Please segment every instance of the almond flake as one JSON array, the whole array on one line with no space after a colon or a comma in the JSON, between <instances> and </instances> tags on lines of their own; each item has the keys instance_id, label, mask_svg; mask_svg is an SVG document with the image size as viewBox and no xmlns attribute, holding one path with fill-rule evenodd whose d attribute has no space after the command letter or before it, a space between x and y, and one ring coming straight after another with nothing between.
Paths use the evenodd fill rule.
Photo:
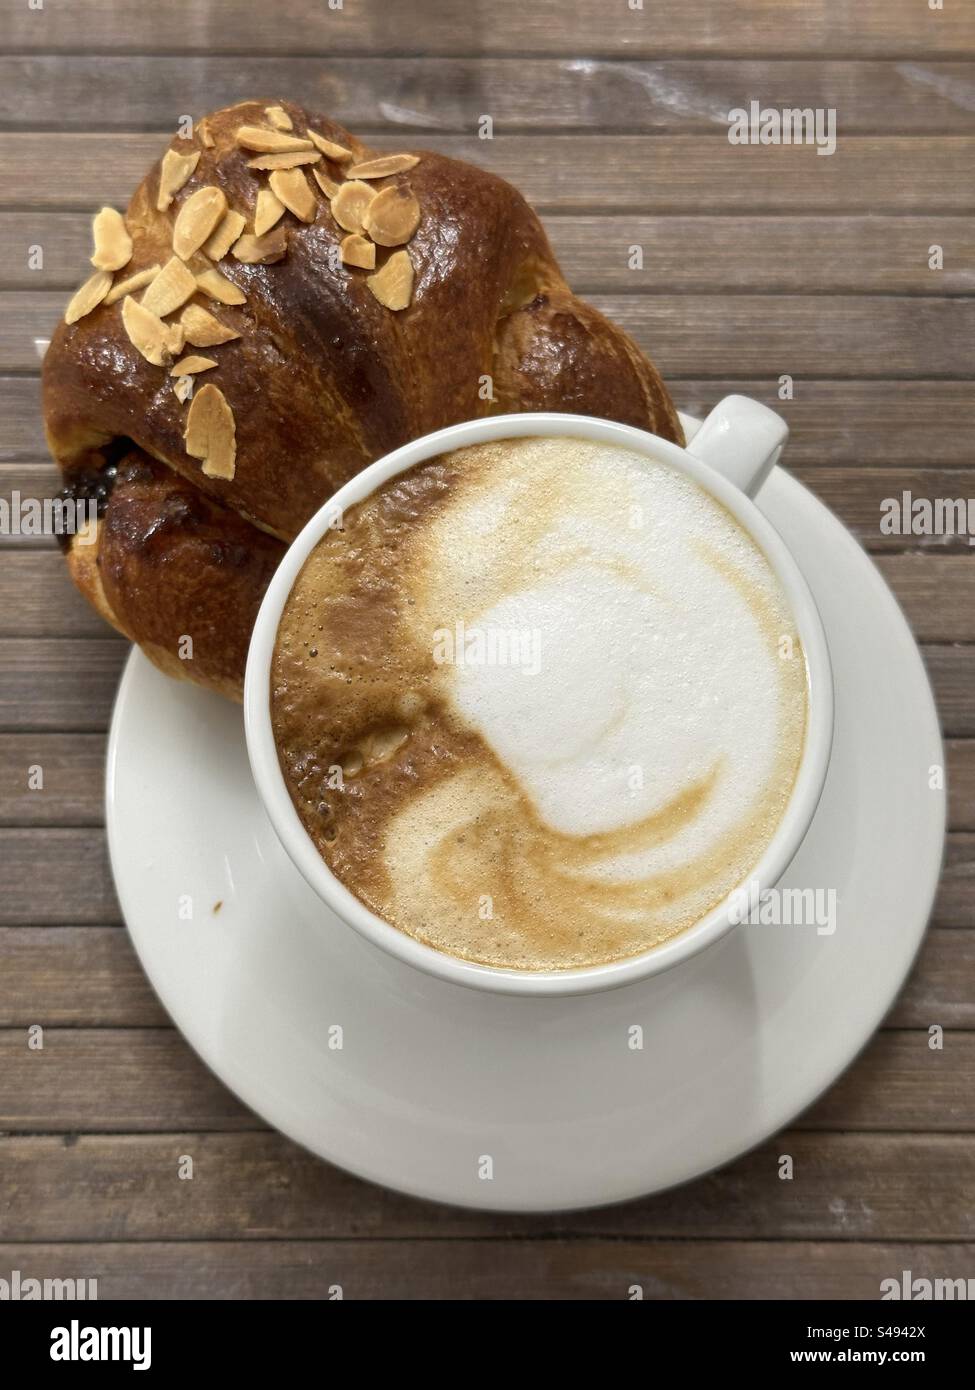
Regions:
<instances>
[{"instance_id":1,"label":"almond flake","mask_svg":"<svg viewBox=\"0 0 975 1390\"><path fill-rule=\"evenodd\" d=\"M246 302L246 297L241 289L215 269L210 269L196 276L195 283L199 289L213 299L221 303L229 305L238 305Z\"/></svg>"},{"instance_id":2,"label":"almond flake","mask_svg":"<svg viewBox=\"0 0 975 1390\"><path fill-rule=\"evenodd\" d=\"M279 226L263 236L257 237L246 233L240 237L233 249L233 257L246 264L271 263L281 260L287 252L287 238L284 228Z\"/></svg>"},{"instance_id":3,"label":"almond flake","mask_svg":"<svg viewBox=\"0 0 975 1390\"><path fill-rule=\"evenodd\" d=\"M342 184L330 204L333 217L344 230L361 234L363 229L363 218L376 193L366 182L350 181Z\"/></svg>"},{"instance_id":4,"label":"almond flake","mask_svg":"<svg viewBox=\"0 0 975 1390\"><path fill-rule=\"evenodd\" d=\"M210 236L227 211L226 197L221 189L211 185L198 190L182 206L176 220L173 233L173 251L183 260L189 259Z\"/></svg>"},{"instance_id":5,"label":"almond flake","mask_svg":"<svg viewBox=\"0 0 975 1390\"><path fill-rule=\"evenodd\" d=\"M188 399L192 398L193 392L193 377L189 375L183 375L176 380L173 387L174 392L178 400L183 404Z\"/></svg>"},{"instance_id":6,"label":"almond flake","mask_svg":"<svg viewBox=\"0 0 975 1390\"><path fill-rule=\"evenodd\" d=\"M88 314L106 297L112 282L111 272L100 270L90 277L76 292L67 305L64 317L66 324L72 324Z\"/></svg>"},{"instance_id":7,"label":"almond flake","mask_svg":"<svg viewBox=\"0 0 975 1390\"><path fill-rule=\"evenodd\" d=\"M318 185L327 198L331 199L335 197L339 191L340 185L332 180L315 166L311 171Z\"/></svg>"},{"instance_id":8,"label":"almond flake","mask_svg":"<svg viewBox=\"0 0 975 1390\"><path fill-rule=\"evenodd\" d=\"M411 303L414 277L414 270L407 250L393 252L381 270L368 277L366 282L374 297L385 307L393 311L404 310Z\"/></svg>"},{"instance_id":9,"label":"almond flake","mask_svg":"<svg viewBox=\"0 0 975 1390\"><path fill-rule=\"evenodd\" d=\"M271 229L284 214L285 207L270 188L263 188L258 193L254 221L254 233L258 238Z\"/></svg>"},{"instance_id":10,"label":"almond flake","mask_svg":"<svg viewBox=\"0 0 975 1390\"><path fill-rule=\"evenodd\" d=\"M184 333L186 342L197 347L211 347L240 337L239 333L221 322L208 312L198 305L190 304L183 310L179 321Z\"/></svg>"},{"instance_id":11,"label":"almond flake","mask_svg":"<svg viewBox=\"0 0 975 1390\"><path fill-rule=\"evenodd\" d=\"M304 174L299 168L288 170L279 170L272 172L269 179L270 188L275 197L295 216L305 222L312 222L316 215L318 205Z\"/></svg>"},{"instance_id":12,"label":"almond flake","mask_svg":"<svg viewBox=\"0 0 975 1390\"><path fill-rule=\"evenodd\" d=\"M214 147L214 139L210 129L208 120L205 118L197 124L196 131L205 147L210 148Z\"/></svg>"},{"instance_id":13,"label":"almond flake","mask_svg":"<svg viewBox=\"0 0 975 1390\"><path fill-rule=\"evenodd\" d=\"M114 272L127 265L132 255L132 241L122 216L115 208L103 207L93 220L94 253L91 258L91 263L96 269Z\"/></svg>"},{"instance_id":14,"label":"almond flake","mask_svg":"<svg viewBox=\"0 0 975 1390\"><path fill-rule=\"evenodd\" d=\"M156 366L168 366L182 346L182 331L179 325L168 325L158 316L130 296L125 297L122 307L123 324L131 342L145 359Z\"/></svg>"},{"instance_id":15,"label":"almond flake","mask_svg":"<svg viewBox=\"0 0 975 1390\"><path fill-rule=\"evenodd\" d=\"M229 480L234 477L236 449L234 415L222 392L215 385L207 384L194 394L186 422L184 440L187 453L202 461L202 472L207 476Z\"/></svg>"},{"instance_id":16,"label":"almond flake","mask_svg":"<svg viewBox=\"0 0 975 1390\"><path fill-rule=\"evenodd\" d=\"M291 133L254 126L240 126L236 132L236 141L241 147L263 153L279 153L311 150L313 146L310 140Z\"/></svg>"},{"instance_id":17,"label":"almond flake","mask_svg":"<svg viewBox=\"0 0 975 1390\"><path fill-rule=\"evenodd\" d=\"M218 365L217 360L200 355L187 355L174 364L169 375L176 377L190 375L214 368Z\"/></svg>"},{"instance_id":18,"label":"almond flake","mask_svg":"<svg viewBox=\"0 0 975 1390\"><path fill-rule=\"evenodd\" d=\"M158 263L132 275L125 279L113 285L105 299L106 305L110 305L129 294L133 294L151 283L160 272L162 268Z\"/></svg>"},{"instance_id":19,"label":"almond flake","mask_svg":"<svg viewBox=\"0 0 975 1390\"><path fill-rule=\"evenodd\" d=\"M211 260L219 261L226 255L243 231L245 224L244 215L229 209L210 237L203 245L202 250Z\"/></svg>"},{"instance_id":20,"label":"almond flake","mask_svg":"<svg viewBox=\"0 0 975 1390\"><path fill-rule=\"evenodd\" d=\"M397 246L409 241L416 231L420 221L420 207L409 186L405 184L393 184L380 191L369 206L363 220L364 230L381 246Z\"/></svg>"},{"instance_id":21,"label":"almond flake","mask_svg":"<svg viewBox=\"0 0 975 1390\"><path fill-rule=\"evenodd\" d=\"M309 128L307 132L308 137L321 152L332 161L341 163L352 160L354 156L353 152L340 144L330 141Z\"/></svg>"},{"instance_id":22,"label":"almond flake","mask_svg":"<svg viewBox=\"0 0 975 1390\"><path fill-rule=\"evenodd\" d=\"M173 256L153 279L140 300L142 307L149 310L160 318L164 318L179 308L196 292L197 282L193 275L178 257Z\"/></svg>"},{"instance_id":23,"label":"almond flake","mask_svg":"<svg viewBox=\"0 0 975 1390\"><path fill-rule=\"evenodd\" d=\"M293 129L293 123L287 112L280 106L272 106L265 109L264 113L269 122L276 130L283 131L289 131Z\"/></svg>"},{"instance_id":24,"label":"almond flake","mask_svg":"<svg viewBox=\"0 0 975 1390\"><path fill-rule=\"evenodd\" d=\"M319 162L323 156L318 152L313 150L290 153L275 153L259 156L248 161L248 168L256 170L264 170L287 169Z\"/></svg>"},{"instance_id":25,"label":"almond flake","mask_svg":"<svg viewBox=\"0 0 975 1390\"><path fill-rule=\"evenodd\" d=\"M348 171L348 178L378 179L411 169L419 163L419 156L404 153L380 157L351 167Z\"/></svg>"},{"instance_id":26,"label":"almond flake","mask_svg":"<svg viewBox=\"0 0 975 1390\"><path fill-rule=\"evenodd\" d=\"M200 150L184 155L168 150L163 157L160 170L158 191L156 203L157 210L164 211L169 207L175 194L180 191L195 171L200 157Z\"/></svg>"},{"instance_id":27,"label":"almond flake","mask_svg":"<svg viewBox=\"0 0 975 1390\"><path fill-rule=\"evenodd\" d=\"M351 233L343 239L340 246L340 253L343 263L365 269L374 269L376 261L376 248L374 244L356 233Z\"/></svg>"}]
</instances>

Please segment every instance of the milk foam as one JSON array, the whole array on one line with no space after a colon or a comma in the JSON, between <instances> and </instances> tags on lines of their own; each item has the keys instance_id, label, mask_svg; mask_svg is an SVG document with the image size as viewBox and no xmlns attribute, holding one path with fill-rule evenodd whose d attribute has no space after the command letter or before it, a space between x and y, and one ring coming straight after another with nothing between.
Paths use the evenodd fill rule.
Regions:
<instances>
[{"instance_id":1,"label":"milk foam","mask_svg":"<svg viewBox=\"0 0 975 1390\"><path fill-rule=\"evenodd\" d=\"M696 922L749 876L772 839L789 799L804 745L807 692L805 662L794 620L769 562L726 509L677 469L629 451L574 439L535 438L462 449L395 479L346 516L344 533L327 535L308 559L283 615L273 670L272 716L292 797L323 856L347 887L393 925L449 953L490 964L528 969L559 969L620 959L660 943ZM323 774L338 761L350 771L342 788L326 787Z\"/></svg>"},{"instance_id":2,"label":"milk foam","mask_svg":"<svg viewBox=\"0 0 975 1390\"><path fill-rule=\"evenodd\" d=\"M546 827L581 838L635 824L659 812L702 776L717 772L713 791L702 811L663 843L605 858L595 869L604 876L637 876L684 867L716 847L736 822L749 789L769 780L792 710L781 706L779 650L768 641L768 617L777 615L784 633L793 630L774 575L764 558L726 510L693 482L668 466L621 449L584 450L574 441L536 441L512 462L513 472L492 469L482 484L446 510L432 529L423 582L431 607L465 611L469 627L539 633L542 657L537 675L514 665L466 664L453 671L451 697L461 717L474 726L523 789ZM520 525L519 510L540 506L551 513L551 522L511 564L501 561L505 596L490 604L499 565L486 551L496 546L513 548L507 532Z\"/></svg>"}]
</instances>

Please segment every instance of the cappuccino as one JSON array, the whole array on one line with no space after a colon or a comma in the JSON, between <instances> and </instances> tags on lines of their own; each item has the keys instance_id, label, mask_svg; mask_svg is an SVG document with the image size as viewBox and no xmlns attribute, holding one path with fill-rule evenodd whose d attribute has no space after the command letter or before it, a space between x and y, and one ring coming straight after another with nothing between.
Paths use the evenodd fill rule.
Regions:
<instances>
[{"instance_id":1,"label":"cappuccino","mask_svg":"<svg viewBox=\"0 0 975 1390\"><path fill-rule=\"evenodd\" d=\"M271 718L284 776L299 816L329 868L360 901L391 925L442 951L487 965L527 970L569 969L620 960L660 944L697 922L752 874L782 819L801 760L806 728L807 672L798 632L777 577L760 549L719 501L674 467L623 448L561 437L502 440L441 455L389 480L327 532L306 560L283 611L271 664Z\"/></svg>"}]
</instances>

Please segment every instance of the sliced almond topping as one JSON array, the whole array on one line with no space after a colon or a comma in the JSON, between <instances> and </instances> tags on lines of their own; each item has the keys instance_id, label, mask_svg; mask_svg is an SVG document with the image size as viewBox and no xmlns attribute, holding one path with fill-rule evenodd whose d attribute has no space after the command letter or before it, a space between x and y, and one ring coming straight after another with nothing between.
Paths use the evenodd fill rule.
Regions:
<instances>
[{"instance_id":1,"label":"sliced almond topping","mask_svg":"<svg viewBox=\"0 0 975 1390\"><path fill-rule=\"evenodd\" d=\"M205 118L197 124L196 131L205 147L210 148L214 147L214 139L210 129L208 120Z\"/></svg>"},{"instance_id":2,"label":"sliced almond topping","mask_svg":"<svg viewBox=\"0 0 975 1390\"><path fill-rule=\"evenodd\" d=\"M110 305L129 294L133 294L152 282L162 269L158 263L144 269L113 285L105 298L106 305Z\"/></svg>"},{"instance_id":3,"label":"sliced almond topping","mask_svg":"<svg viewBox=\"0 0 975 1390\"><path fill-rule=\"evenodd\" d=\"M381 157L355 165L348 170L348 178L378 179L411 169L419 163L419 156L403 153Z\"/></svg>"},{"instance_id":4,"label":"sliced almond topping","mask_svg":"<svg viewBox=\"0 0 975 1390\"><path fill-rule=\"evenodd\" d=\"M187 355L174 364L170 372L171 376L177 377L195 374L214 368L218 365L217 360L200 355Z\"/></svg>"},{"instance_id":5,"label":"sliced almond topping","mask_svg":"<svg viewBox=\"0 0 975 1390\"><path fill-rule=\"evenodd\" d=\"M248 161L248 168L256 170L264 170L287 169L319 162L323 158L319 152L313 150L290 153L274 153L259 156Z\"/></svg>"},{"instance_id":6,"label":"sliced almond topping","mask_svg":"<svg viewBox=\"0 0 975 1390\"><path fill-rule=\"evenodd\" d=\"M318 205L304 174L299 168L288 170L278 170L271 173L269 181L271 191L282 204L299 219L305 222L312 222L316 215Z\"/></svg>"},{"instance_id":7,"label":"sliced almond topping","mask_svg":"<svg viewBox=\"0 0 975 1390\"><path fill-rule=\"evenodd\" d=\"M293 123L287 112L280 106L272 106L265 109L264 113L270 123L276 130L283 131L289 131L293 129Z\"/></svg>"},{"instance_id":8,"label":"sliced almond topping","mask_svg":"<svg viewBox=\"0 0 975 1390\"><path fill-rule=\"evenodd\" d=\"M189 375L183 375L176 380L173 387L174 392L178 400L182 403L193 396L193 377Z\"/></svg>"},{"instance_id":9,"label":"sliced almond topping","mask_svg":"<svg viewBox=\"0 0 975 1390\"><path fill-rule=\"evenodd\" d=\"M284 213L285 209L284 204L278 199L270 188L263 188L258 193L254 221L254 234L259 237L269 230L274 226Z\"/></svg>"},{"instance_id":10,"label":"sliced almond topping","mask_svg":"<svg viewBox=\"0 0 975 1390\"><path fill-rule=\"evenodd\" d=\"M376 299L390 310L397 311L405 309L411 302L414 278L414 269L407 250L393 252L381 270L368 277L366 283Z\"/></svg>"},{"instance_id":11,"label":"sliced almond topping","mask_svg":"<svg viewBox=\"0 0 975 1390\"><path fill-rule=\"evenodd\" d=\"M308 137L320 151L333 161L340 163L350 161L354 158L353 152L340 144L330 141L309 128L307 132Z\"/></svg>"},{"instance_id":12,"label":"sliced almond topping","mask_svg":"<svg viewBox=\"0 0 975 1390\"><path fill-rule=\"evenodd\" d=\"M257 237L246 233L240 237L233 249L233 257L246 264L271 263L281 260L287 252L287 238L284 228L278 226L263 236Z\"/></svg>"},{"instance_id":13,"label":"sliced almond topping","mask_svg":"<svg viewBox=\"0 0 975 1390\"><path fill-rule=\"evenodd\" d=\"M224 304L233 305L238 305L246 302L246 297L243 291L215 269L210 269L196 276L195 283L198 288L213 299Z\"/></svg>"},{"instance_id":14,"label":"sliced almond topping","mask_svg":"<svg viewBox=\"0 0 975 1390\"><path fill-rule=\"evenodd\" d=\"M193 275L178 257L173 256L153 279L141 300L141 305L162 319L182 306L196 291L197 283Z\"/></svg>"},{"instance_id":15,"label":"sliced almond topping","mask_svg":"<svg viewBox=\"0 0 975 1390\"><path fill-rule=\"evenodd\" d=\"M202 250L211 260L218 261L224 257L241 234L245 225L244 215L229 209L210 237L203 245Z\"/></svg>"},{"instance_id":16,"label":"sliced almond topping","mask_svg":"<svg viewBox=\"0 0 975 1390\"><path fill-rule=\"evenodd\" d=\"M202 461L202 470L205 475L229 480L234 477L236 452L234 415L222 392L215 385L207 384L194 394L187 418L184 439L187 453Z\"/></svg>"},{"instance_id":17,"label":"sliced almond topping","mask_svg":"<svg viewBox=\"0 0 975 1390\"><path fill-rule=\"evenodd\" d=\"M100 270L90 277L76 292L66 307L64 318L67 324L72 324L88 314L106 297L112 282L111 272Z\"/></svg>"},{"instance_id":18,"label":"sliced almond topping","mask_svg":"<svg viewBox=\"0 0 975 1390\"><path fill-rule=\"evenodd\" d=\"M171 150L163 156L160 171L156 207L160 212L166 210L171 203L174 195L179 192L193 174L200 158L200 150L184 155Z\"/></svg>"},{"instance_id":19,"label":"sliced almond topping","mask_svg":"<svg viewBox=\"0 0 975 1390\"><path fill-rule=\"evenodd\" d=\"M361 234L363 229L363 218L376 193L366 182L350 181L342 184L330 205L332 214L338 223L344 230Z\"/></svg>"},{"instance_id":20,"label":"sliced almond topping","mask_svg":"<svg viewBox=\"0 0 975 1390\"><path fill-rule=\"evenodd\" d=\"M183 344L180 340L178 348L172 330L180 325L166 325L160 317L130 296L126 296L122 305L123 324L131 342L145 359L156 366L169 365Z\"/></svg>"},{"instance_id":21,"label":"sliced almond topping","mask_svg":"<svg viewBox=\"0 0 975 1390\"><path fill-rule=\"evenodd\" d=\"M409 186L404 184L388 186L378 193L368 208L363 219L364 230L381 246L397 246L409 241L416 231L420 221L420 207Z\"/></svg>"},{"instance_id":22,"label":"sliced almond topping","mask_svg":"<svg viewBox=\"0 0 975 1390\"><path fill-rule=\"evenodd\" d=\"M210 236L227 211L226 197L221 189L211 185L200 189L191 196L181 208L176 220L173 233L173 249L181 259L186 260L195 253Z\"/></svg>"},{"instance_id":23,"label":"sliced almond topping","mask_svg":"<svg viewBox=\"0 0 975 1390\"><path fill-rule=\"evenodd\" d=\"M190 304L183 310L179 321L184 333L186 342L197 347L211 347L240 337L239 333L222 323L207 311L198 305Z\"/></svg>"},{"instance_id":24,"label":"sliced almond topping","mask_svg":"<svg viewBox=\"0 0 975 1390\"><path fill-rule=\"evenodd\" d=\"M115 272L128 264L132 254L132 241L122 216L115 208L103 207L93 220L94 253L91 258L91 264L100 270Z\"/></svg>"},{"instance_id":25,"label":"sliced almond topping","mask_svg":"<svg viewBox=\"0 0 975 1390\"><path fill-rule=\"evenodd\" d=\"M321 190L330 200L335 197L339 190L340 185L331 179L317 167L313 167L312 173Z\"/></svg>"},{"instance_id":26,"label":"sliced almond topping","mask_svg":"<svg viewBox=\"0 0 975 1390\"><path fill-rule=\"evenodd\" d=\"M365 269L374 269L376 261L376 248L374 244L356 233L351 233L342 240L340 247L340 252L343 263Z\"/></svg>"},{"instance_id":27,"label":"sliced almond topping","mask_svg":"<svg viewBox=\"0 0 975 1390\"><path fill-rule=\"evenodd\" d=\"M237 129L235 138L238 144L244 148L264 153L311 150L313 146L310 140L292 133L255 126L242 126Z\"/></svg>"}]
</instances>

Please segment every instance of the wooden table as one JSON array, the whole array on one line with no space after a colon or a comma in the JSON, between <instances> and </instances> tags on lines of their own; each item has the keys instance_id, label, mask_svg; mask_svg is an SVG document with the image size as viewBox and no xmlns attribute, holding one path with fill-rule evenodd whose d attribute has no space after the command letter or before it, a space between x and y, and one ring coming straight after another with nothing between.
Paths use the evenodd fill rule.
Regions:
<instances>
[{"instance_id":1,"label":"wooden table","mask_svg":"<svg viewBox=\"0 0 975 1390\"><path fill-rule=\"evenodd\" d=\"M907 988L863 1057L791 1130L720 1172L665 1196L588 1214L530 1219L467 1213L400 1198L328 1167L270 1131L223 1090L171 1027L134 960L111 887L102 826L102 769L111 700L127 649L73 593L52 542L1 539L0 576L0 1272L98 1277L102 1297L322 1297L338 1282L348 1297L623 1297L635 1281L650 1297L876 1298L884 1275L975 1276L975 999L975 557L964 540L883 538L878 526L884 497L975 497L975 226L975 8L956 0L933 12L924 0L646 0L642 12L619 0L419 0L393 6L382 0L281 0L272 6L226 0L83 0L31 10L25 0L2 0L0 208L0 470L5 495L44 496L55 484L38 413L39 348L86 263L90 213L106 200L122 205L180 118L249 95L285 95L326 109L379 143L427 145L480 162L513 179L542 212L570 279L654 355L682 408L702 413L727 390L741 390L782 408L794 432L787 463L871 549L922 641L948 740L951 836L932 928ZM839 148L826 159L808 147L731 147L724 115L755 98L764 105L837 109ZM179 1155L195 1157L194 1181L176 1180ZM779 1154L794 1155L795 1181L778 1180ZM43 766L44 791L27 791L28 767ZM928 1049L929 1025L945 1028L943 1051ZM28 247L43 246L44 270L28 270ZM793 401L776 399L783 374L795 380ZM632 244L645 248L642 272L626 265ZM494 140L476 138L483 114L494 117ZM28 1047L28 1027L44 1026L43 1050ZM944 246L944 269L928 268L931 245Z\"/></svg>"}]
</instances>

